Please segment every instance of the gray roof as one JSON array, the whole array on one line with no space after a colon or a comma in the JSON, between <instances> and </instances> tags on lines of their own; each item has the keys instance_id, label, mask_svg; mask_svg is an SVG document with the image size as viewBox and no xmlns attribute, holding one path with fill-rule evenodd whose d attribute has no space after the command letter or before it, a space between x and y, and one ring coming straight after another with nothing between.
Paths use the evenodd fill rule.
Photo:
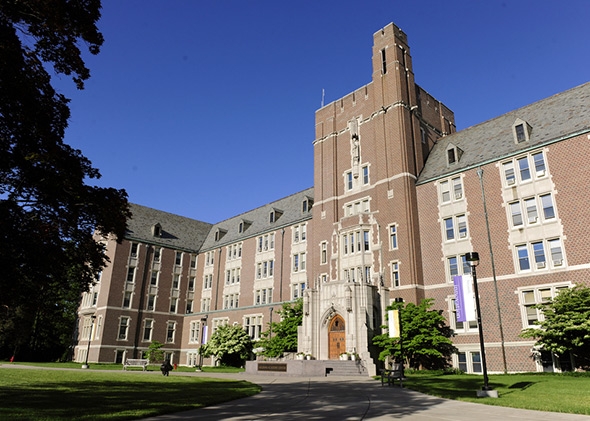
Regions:
<instances>
[{"instance_id":1,"label":"gray roof","mask_svg":"<svg viewBox=\"0 0 590 421\"><path fill-rule=\"evenodd\" d=\"M434 146L418 179L418 184L426 183L476 166L495 161L553 142L561 140L590 130L590 82L508 113L496 118L442 138ZM529 124L531 128L529 142L515 143L513 125L519 119ZM463 151L457 164L447 165L446 151L450 143Z\"/></svg>"},{"instance_id":2,"label":"gray roof","mask_svg":"<svg viewBox=\"0 0 590 421\"><path fill-rule=\"evenodd\" d=\"M165 212L135 204L130 204L130 208L132 213L132 217L128 222L128 229L126 234L126 238L132 240L136 240L179 250L190 251L198 251L211 229L212 224L207 223ZM157 223L161 226L161 236L154 236L152 229Z\"/></svg>"},{"instance_id":3,"label":"gray roof","mask_svg":"<svg viewBox=\"0 0 590 421\"><path fill-rule=\"evenodd\" d=\"M213 226L202 247L203 250L213 249L226 244L230 244L238 241L295 224L298 222L311 219L312 214L310 210L304 213L302 210L302 204L305 199L313 201L313 197L314 191L312 187L255 209L228 219L218 223ZM269 222L269 215L273 209L281 213L274 223ZM240 222L246 222L246 228L241 234L238 229ZM215 231L221 230L222 235L218 241L215 241Z\"/></svg>"},{"instance_id":4,"label":"gray roof","mask_svg":"<svg viewBox=\"0 0 590 421\"><path fill-rule=\"evenodd\" d=\"M218 223L212 224L134 204L130 205L132 217L128 222L128 227L126 239L134 240L179 250L198 252L218 247L288 226L310 219L312 215L311 211L302 212L302 204L305 199L313 202L313 187L305 190ZM271 210L277 211L278 219L272 223L268 220ZM158 223L161 227L161 236L154 236L153 228ZM246 228L241 234L238 229L240 222L244 222ZM223 235L215 242L215 233L219 230Z\"/></svg>"}]
</instances>

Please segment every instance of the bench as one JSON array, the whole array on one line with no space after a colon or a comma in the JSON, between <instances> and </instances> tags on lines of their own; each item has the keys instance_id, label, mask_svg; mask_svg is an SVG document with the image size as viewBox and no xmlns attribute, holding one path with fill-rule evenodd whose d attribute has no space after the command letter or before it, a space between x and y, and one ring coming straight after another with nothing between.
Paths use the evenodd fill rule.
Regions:
<instances>
[{"instance_id":1,"label":"bench","mask_svg":"<svg viewBox=\"0 0 590 421\"><path fill-rule=\"evenodd\" d=\"M146 371L149 360L147 359L126 359L123 369L127 371L127 368L142 368L143 371Z\"/></svg>"},{"instance_id":2,"label":"bench","mask_svg":"<svg viewBox=\"0 0 590 421\"><path fill-rule=\"evenodd\" d=\"M403 387L403 374L400 366L397 364L391 369L381 369L381 382L382 386L387 382L388 386L394 385L396 380L400 381L399 382L399 387Z\"/></svg>"}]
</instances>

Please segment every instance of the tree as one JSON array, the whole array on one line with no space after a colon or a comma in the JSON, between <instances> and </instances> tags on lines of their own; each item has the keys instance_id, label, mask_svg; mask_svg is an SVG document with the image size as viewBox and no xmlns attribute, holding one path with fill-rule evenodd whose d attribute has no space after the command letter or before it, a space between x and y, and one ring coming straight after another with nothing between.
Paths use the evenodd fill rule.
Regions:
<instances>
[{"instance_id":1,"label":"tree","mask_svg":"<svg viewBox=\"0 0 590 421\"><path fill-rule=\"evenodd\" d=\"M410 302L404 308L403 303L393 303L386 310L400 310L401 324L401 351L400 347L400 338L390 338L388 333L381 334L373 338L373 343L383 349L378 358L383 361L391 355L398 361L403 358L406 366L415 369L443 369L450 366L451 355L457 351L450 339L454 334L451 328L446 325L446 321L440 310L429 310L433 303L433 299L423 299L418 306ZM386 329L387 325L382 327Z\"/></svg>"},{"instance_id":2,"label":"tree","mask_svg":"<svg viewBox=\"0 0 590 421\"><path fill-rule=\"evenodd\" d=\"M145 356L151 364L163 362L165 354L161 347L165 346L161 342L153 340L150 344L147 351L145 351Z\"/></svg>"},{"instance_id":3,"label":"tree","mask_svg":"<svg viewBox=\"0 0 590 421\"><path fill-rule=\"evenodd\" d=\"M22 359L58 359L71 342L71 333L75 325L75 312L82 292L87 291L107 261L103 245L93 239L93 231L123 239L130 214L126 191L87 185L88 181L100 178L100 173L82 153L62 142L70 114L67 98L52 87L48 69L71 77L78 88L82 89L90 74L82 58L78 43L85 42L91 54L97 54L104 39L95 24L100 17L100 0L72 1L48 0L3 0L0 4L0 244L0 358L20 350Z\"/></svg>"},{"instance_id":4,"label":"tree","mask_svg":"<svg viewBox=\"0 0 590 421\"><path fill-rule=\"evenodd\" d=\"M590 369L590 287L579 285L573 288L563 288L552 301L535 305L536 308L543 311L544 320L538 322L539 328L527 328L520 334L523 338L537 338L537 344L543 349L564 357L568 358L570 353L574 358L576 367L586 370Z\"/></svg>"},{"instance_id":5,"label":"tree","mask_svg":"<svg viewBox=\"0 0 590 421\"><path fill-rule=\"evenodd\" d=\"M208 357L213 356L217 358L222 366L242 367L250 355L253 347L252 340L242 326L238 325L223 325L218 327L207 343L201 347L200 351L204 357Z\"/></svg>"},{"instance_id":6,"label":"tree","mask_svg":"<svg viewBox=\"0 0 590 421\"><path fill-rule=\"evenodd\" d=\"M270 357L278 357L282 356L284 352L296 352L298 344L297 333L298 327L302 325L303 315L303 302L301 298L292 303L284 303L281 310L277 311L280 322L273 322L269 324L269 330L262 333L262 338L258 345L264 349L263 355Z\"/></svg>"}]
</instances>

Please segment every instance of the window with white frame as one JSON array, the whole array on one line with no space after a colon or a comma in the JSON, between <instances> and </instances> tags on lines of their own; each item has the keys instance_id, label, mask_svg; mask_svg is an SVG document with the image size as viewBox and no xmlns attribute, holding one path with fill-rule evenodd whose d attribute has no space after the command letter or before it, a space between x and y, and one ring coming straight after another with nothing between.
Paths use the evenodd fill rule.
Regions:
<instances>
[{"instance_id":1,"label":"window with white frame","mask_svg":"<svg viewBox=\"0 0 590 421\"><path fill-rule=\"evenodd\" d=\"M195 290L196 277L195 276L191 276L189 277L188 286L188 291L190 292L194 292Z\"/></svg>"},{"instance_id":2,"label":"window with white frame","mask_svg":"<svg viewBox=\"0 0 590 421\"><path fill-rule=\"evenodd\" d=\"M123 299L122 308L129 308L131 307L131 303L132 293L129 291L125 291L124 294Z\"/></svg>"},{"instance_id":3,"label":"window with white frame","mask_svg":"<svg viewBox=\"0 0 590 421\"><path fill-rule=\"evenodd\" d=\"M201 322L199 321L191 321L189 327L189 343L199 343L200 332L201 326Z\"/></svg>"},{"instance_id":4,"label":"window with white frame","mask_svg":"<svg viewBox=\"0 0 590 421\"><path fill-rule=\"evenodd\" d=\"M349 191L353 189L353 175L352 171L350 171L345 173L345 190Z\"/></svg>"},{"instance_id":5,"label":"window with white frame","mask_svg":"<svg viewBox=\"0 0 590 421\"><path fill-rule=\"evenodd\" d=\"M215 251L210 251L205 253L205 266L212 266L214 263L214 259Z\"/></svg>"},{"instance_id":6,"label":"window with white frame","mask_svg":"<svg viewBox=\"0 0 590 421\"><path fill-rule=\"evenodd\" d=\"M447 264L447 274L448 272L450 282L454 281L453 280L454 276L471 274L471 267L467 261L464 255L448 256L446 260Z\"/></svg>"},{"instance_id":7,"label":"window with white frame","mask_svg":"<svg viewBox=\"0 0 590 421\"><path fill-rule=\"evenodd\" d=\"M158 263L156 262L160 262L161 256L161 247L154 247L153 262Z\"/></svg>"},{"instance_id":8,"label":"window with white frame","mask_svg":"<svg viewBox=\"0 0 590 421\"><path fill-rule=\"evenodd\" d=\"M399 262L396 261L391 263L392 284L393 287L396 288L400 286Z\"/></svg>"},{"instance_id":9,"label":"window with white frame","mask_svg":"<svg viewBox=\"0 0 590 421\"><path fill-rule=\"evenodd\" d=\"M564 259L561 238L533 241L529 243L521 244L515 246L516 257L518 264L518 268L520 272L529 271L543 270L550 267L557 268L564 265ZM532 261L531 256L533 257L534 261Z\"/></svg>"},{"instance_id":10,"label":"window with white frame","mask_svg":"<svg viewBox=\"0 0 590 421\"><path fill-rule=\"evenodd\" d=\"M360 282L371 283L371 266L366 266L349 267L343 269L343 279L347 282L354 282L352 283Z\"/></svg>"},{"instance_id":11,"label":"window with white frame","mask_svg":"<svg viewBox=\"0 0 590 421\"><path fill-rule=\"evenodd\" d=\"M187 299L186 304L186 314L189 314L193 313L194 301L191 299Z\"/></svg>"},{"instance_id":12,"label":"window with white frame","mask_svg":"<svg viewBox=\"0 0 590 421\"><path fill-rule=\"evenodd\" d=\"M510 215L510 219L512 226L521 228L526 225L533 225L542 222L550 221L555 219L555 213L551 194L542 194L544 195L535 196L524 199L511 202L508 205Z\"/></svg>"},{"instance_id":13,"label":"window with white frame","mask_svg":"<svg viewBox=\"0 0 590 421\"><path fill-rule=\"evenodd\" d=\"M180 288L180 275L176 274L174 274L173 277L172 285L172 289L176 289L176 290Z\"/></svg>"},{"instance_id":14,"label":"window with white frame","mask_svg":"<svg viewBox=\"0 0 590 421\"><path fill-rule=\"evenodd\" d=\"M93 324L93 320L91 316L86 316L88 317L84 317L83 325L82 329L80 333L80 340L87 340L91 337Z\"/></svg>"},{"instance_id":15,"label":"window with white frame","mask_svg":"<svg viewBox=\"0 0 590 421\"><path fill-rule=\"evenodd\" d=\"M176 251L175 254L175 265L180 266L182 265L182 260L183 252L179 251Z\"/></svg>"},{"instance_id":16,"label":"window with white frame","mask_svg":"<svg viewBox=\"0 0 590 421\"><path fill-rule=\"evenodd\" d=\"M241 268L234 268L232 269L227 269L226 272L226 280L225 284L228 285L233 284L240 283Z\"/></svg>"},{"instance_id":17,"label":"window with white frame","mask_svg":"<svg viewBox=\"0 0 590 421\"><path fill-rule=\"evenodd\" d=\"M177 313L178 307L178 298L174 297L171 297L170 302L170 313Z\"/></svg>"},{"instance_id":18,"label":"window with white frame","mask_svg":"<svg viewBox=\"0 0 590 421\"><path fill-rule=\"evenodd\" d=\"M198 366L199 362L199 356L198 352L194 351L192 352L187 352L186 356L187 358L187 366L191 367L195 367Z\"/></svg>"},{"instance_id":19,"label":"window with white frame","mask_svg":"<svg viewBox=\"0 0 590 421\"><path fill-rule=\"evenodd\" d=\"M458 369L466 373L482 373L482 368L481 355L479 351L468 351L466 352L460 352L457 354L458 360Z\"/></svg>"},{"instance_id":20,"label":"window with white frame","mask_svg":"<svg viewBox=\"0 0 590 421\"><path fill-rule=\"evenodd\" d=\"M351 202L345 204L344 207L345 216L351 216L363 213L367 213L370 212L370 198L364 198L364 199Z\"/></svg>"},{"instance_id":21,"label":"window with white frame","mask_svg":"<svg viewBox=\"0 0 590 421\"><path fill-rule=\"evenodd\" d=\"M365 166L362 167L362 181L363 185L368 185L369 183L369 167L365 165Z\"/></svg>"},{"instance_id":22,"label":"window with white frame","mask_svg":"<svg viewBox=\"0 0 590 421\"><path fill-rule=\"evenodd\" d=\"M266 260L268 261L264 261L258 262L256 264L256 279L263 279L272 278L274 275L274 260Z\"/></svg>"},{"instance_id":23,"label":"window with white frame","mask_svg":"<svg viewBox=\"0 0 590 421\"><path fill-rule=\"evenodd\" d=\"M342 235L342 247L344 255L349 255L363 252L370 251L370 234L369 230L359 230L355 231L349 232Z\"/></svg>"},{"instance_id":24,"label":"window with white frame","mask_svg":"<svg viewBox=\"0 0 590 421\"><path fill-rule=\"evenodd\" d=\"M448 241L466 238L467 236L467 229L466 216L463 214L450 217L443 220L443 224L444 236L445 240Z\"/></svg>"},{"instance_id":25,"label":"window with white frame","mask_svg":"<svg viewBox=\"0 0 590 421\"><path fill-rule=\"evenodd\" d=\"M504 176L504 180L507 186L532 180L534 178L540 178L546 176L546 167L545 158L543 152L539 152L532 154L528 154L503 163L502 165Z\"/></svg>"},{"instance_id":26,"label":"window with white frame","mask_svg":"<svg viewBox=\"0 0 590 421\"><path fill-rule=\"evenodd\" d=\"M439 185L440 197L441 203L447 203L453 201L462 200L463 196L463 189L461 177L456 177L449 180L442 181Z\"/></svg>"},{"instance_id":27,"label":"window with white frame","mask_svg":"<svg viewBox=\"0 0 590 421\"><path fill-rule=\"evenodd\" d=\"M130 256L135 258L138 256L138 252L139 244L134 242L131 243Z\"/></svg>"},{"instance_id":28,"label":"window with white frame","mask_svg":"<svg viewBox=\"0 0 590 421\"><path fill-rule=\"evenodd\" d=\"M449 317L451 328L457 333L461 333L474 332L478 330L477 321L471 321L463 322L457 320L456 300L452 297L450 300L450 319Z\"/></svg>"},{"instance_id":29,"label":"window with white frame","mask_svg":"<svg viewBox=\"0 0 590 421\"><path fill-rule=\"evenodd\" d=\"M229 318L225 317L226 318L214 318L212 321L212 335L220 326L224 326L229 324Z\"/></svg>"},{"instance_id":30,"label":"window with white frame","mask_svg":"<svg viewBox=\"0 0 590 421\"><path fill-rule=\"evenodd\" d=\"M326 264L328 259L327 258L327 249L328 245L325 241L320 244L320 264Z\"/></svg>"},{"instance_id":31,"label":"window with white frame","mask_svg":"<svg viewBox=\"0 0 590 421\"><path fill-rule=\"evenodd\" d=\"M134 283L135 279L135 275L136 269L135 267L128 267L126 282L129 283Z\"/></svg>"},{"instance_id":32,"label":"window with white frame","mask_svg":"<svg viewBox=\"0 0 590 421\"><path fill-rule=\"evenodd\" d=\"M150 283L151 286L156 286L158 285L159 277L160 272L156 270L153 270L151 274Z\"/></svg>"},{"instance_id":33,"label":"window with white frame","mask_svg":"<svg viewBox=\"0 0 590 421\"><path fill-rule=\"evenodd\" d=\"M149 311L153 311L155 310L156 302L156 295L154 294L149 294L146 306L146 309Z\"/></svg>"},{"instance_id":34,"label":"window with white frame","mask_svg":"<svg viewBox=\"0 0 590 421\"><path fill-rule=\"evenodd\" d=\"M143 341L151 342L152 338L153 329L154 321L153 319L145 319L144 322L143 337Z\"/></svg>"},{"instance_id":35,"label":"window with white frame","mask_svg":"<svg viewBox=\"0 0 590 421\"><path fill-rule=\"evenodd\" d=\"M398 248L397 228L397 224L393 224L389 226L389 242L390 250L393 250Z\"/></svg>"},{"instance_id":36,"label":"window with white frame","mask_svg":"<svg viewBox=\"0 0 590 421\"><path fill-rule=\"evenodd\" d=\"M176 327L176 322L172 321L168 321L167 323L166 334L166 342L169 343L174 343Z\"/></svg>"},{"instance_id":37,"label":"window with white frame","mask_svg":"<svg viewBox=\"0 0 590 421\"><path fill-rule=\"evenodd\" d=\"M295 253L293 256L293 266L292 268L293 272L298 272L305 271L306 269L306 254L307 253L304 252L300 253Z\"/></svg>"},{"instance_id":38,"label":"window with white frame","mask_svg":"<svg viewBox=\"0 0 590 421\"><path fill-rule=\"evenodd\" d=\"M243 326L245 330L248 334L252 340L259 340L261 337L263 321L263 316L259 314L254 315L250 315L244 316L244 321Z\"/></svg>"},{"instance_id":39,"label":"window with white frame","mask_svg":"<svg viewBox=\"0 0 590 421\"><path fill-rule=\"evenodd\" d=\"M536 308L537 305L547 303L553 300L561 290L567 289L569 285L567 284L560 284L558 285L548 285L532 287L528 287L519 289L518 293L521 306L521 311L523 323L523 328L527 328L533 326L537 326L539 322L545 320L541 309Z\"/></svg>"},{"instance_id":40,"label":"window with white frame","mask_svg":"<svg viewBox=\"0 0 590 421\"><path fill-rule=\"evenodd\" d=\"M238 308L239 306L239 295L238 293L235 293L231 294L226 294L224 295L223 308L225 309L229 309Z\"/></svg>"},{"instance_id":41,"label":"window with white frame","mask_svg":"<svg viewBox=\"0 0 590 421\"><path fill-rule=\"evenodd\" d=\"M293 235L293 243L297 243L301 242L306 241L307 233L307 225L305 222L304 224L296 225L292 227Z\"/></svg>"},{"instance_id":42,"label":"window with white frame","mask_svg":"<svg viewBox=\"0 0 590 421\"><path fill-rule=\"evenodd\" d=\"M121 316L119 320L118 336L118 340L127 340L130 318L125 316Z\"/></svg>"},{"instance_id":43,"label":"window with white frame","mask_svg":"<svg viewBox=\"0 0 590 421\"><path fill-rule=\"evenodd\" d=\"M275 243L275 233L270 233L257 237L257 252L262 252L272 250L274 250Z\"/></svg>"},{"instance_id":44,"label":"window with white frame","mask_svg":"<svg viewBox=\"0 0 590 421\"><path fill-rule=\"evenodd\" d=\"M207 298L209 297L205 298L202 298L201 301L201 312L206 312L210 311L211 305L211 298Z\"/></svg>"},{"instance_id":45,"label":"window with white frame","mask_svg":"<svg viewBox=\"0 0 590 421\"><path fill-rule=\"evenodd\" d=\"M212 284L213 274L205 274L203 280L203 288L204 290L208 290L212 288Z\"/></svg>"},{"instance_id":46,"label":"window with white frame","mask_svg":"<svg viewBox=\"0 0 590 421\"><path fill-rule=\"evenodd\" d=\"M255 301L254 305L262 305L272 303L272 296L273 288L263 288L261 289L257 289L255 292Z\"/></svg>"},{"instance_id":47,"label":"window with white frame","mask_svg":"<svg viewBox=\"0 0 590 421\"><path fill-rule=\"evenodd\" d=\"M241 243L237 243L227 246L227 259L228 261L232 260L241 259L242 249L242 243L240 242Z\"/></svg>"},{"instance_id":48,"label":"window with white frame","mask_svg":"<svg viewBox=\"0 0 590 421\"><path fill-rule=\"evenodd\" d=\"M305 282L301 282L297 283L292 284L292 299L294 300L303 296L303 292L304 292L306 286Z\"/></svg>"},{"instance_id":49,"label":"window with white frame","mask_svg":"<svg viewBox=\"0 0 590 421\"><path fill-rule=\"evenodd\" d=\"M196 269L197 261L197 255L191 254L190 257L190 268L192 269Z\"/></svg>"}]
</instances>

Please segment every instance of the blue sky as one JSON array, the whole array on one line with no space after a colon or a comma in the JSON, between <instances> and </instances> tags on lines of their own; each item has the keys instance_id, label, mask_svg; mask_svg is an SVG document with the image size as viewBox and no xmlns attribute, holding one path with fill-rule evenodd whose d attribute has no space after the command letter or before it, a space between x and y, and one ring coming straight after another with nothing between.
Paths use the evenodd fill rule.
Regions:
<instances>
[{"instance_id":1,"label":"blue sky","mask_svg":"<svg viewBox=\"0 0 590 421\"><path fill-rule=\"evenodd\" d=\"M407 33L417 83L454 111L458 129L466 128L590 80L589 0L519 0L403 0L307 0L286 2L274 0L103 0L102 18L98 25L106 39L100 55L85 57L92 76L81 92L63 75L56 82L59 89L71 99L72 114L65 142L81 150L104 175L98 185L127 189L131 202L208 222L218 222L313 186L314 113L321 106L323 89L326 105L371 81L372 34L392 21Z\"/></svg>"}]
</instances>

